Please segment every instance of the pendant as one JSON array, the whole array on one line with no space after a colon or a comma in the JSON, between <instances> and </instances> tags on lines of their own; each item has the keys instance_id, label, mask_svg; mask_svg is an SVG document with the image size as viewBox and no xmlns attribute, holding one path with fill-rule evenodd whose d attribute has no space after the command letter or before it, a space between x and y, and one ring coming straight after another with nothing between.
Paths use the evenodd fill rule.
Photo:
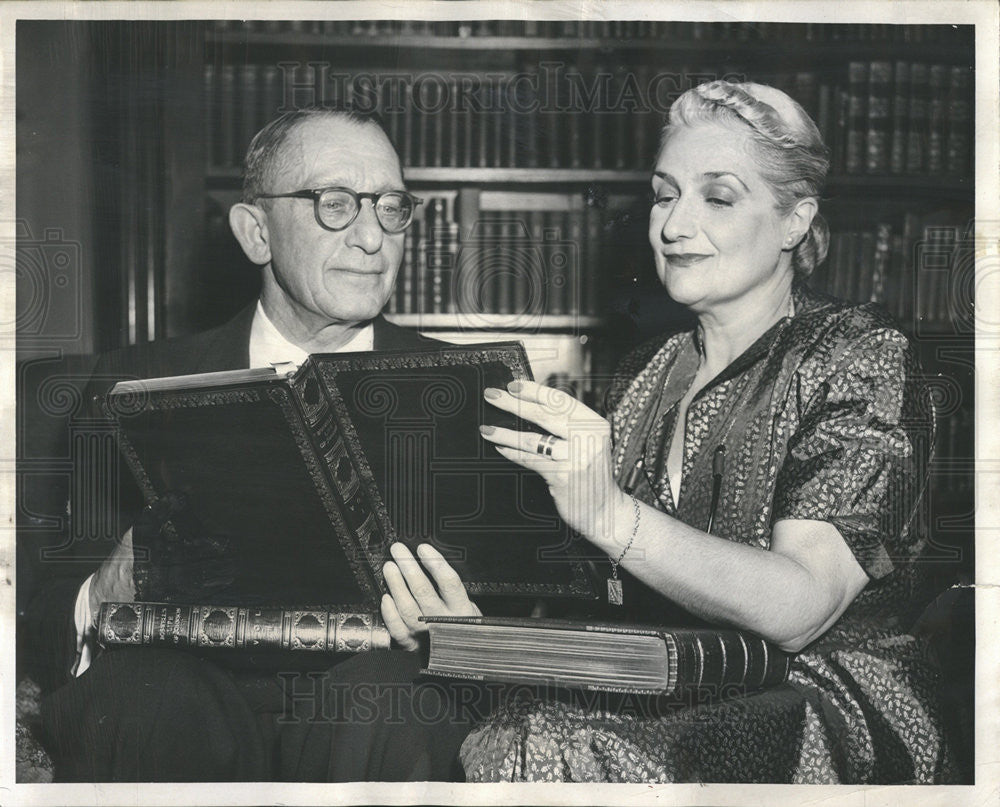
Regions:
<instances>
[{"instance_id":1,"label":"pendant","mask_svg":"<svg viewBox=\"0 0 1000 807\"><path fill-rule=\"evenodd\" d=\"M608 603L619 606L623 604L623 590L621 580L616 578L609 578L607 581Z\"/></svg>"}]
</instances>

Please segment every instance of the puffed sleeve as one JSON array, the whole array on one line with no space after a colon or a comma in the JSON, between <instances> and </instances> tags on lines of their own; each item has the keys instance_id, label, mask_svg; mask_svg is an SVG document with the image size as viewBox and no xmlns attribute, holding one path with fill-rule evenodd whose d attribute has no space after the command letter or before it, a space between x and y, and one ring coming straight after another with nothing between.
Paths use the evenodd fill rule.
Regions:
<instances>
[{"instance_id":1,"label":"puffed sleeve","mask_svg":"<svg viewBox=\"0 0 1000 807\"><path fill-rule=\"evenodd\" d=\"M927 479L934 428L929 400L922 382L919 364L905 336L890 328L879 328L847 341L826 357L831 363L805 362L798 378L799 422L787 445L787 453L777 478L773 520L804 519L828 521L838 529L869 578L878 579L890 573L900 562L911 561L915 546L910 531L916 506Z\"/></svg>"}]
</instances>

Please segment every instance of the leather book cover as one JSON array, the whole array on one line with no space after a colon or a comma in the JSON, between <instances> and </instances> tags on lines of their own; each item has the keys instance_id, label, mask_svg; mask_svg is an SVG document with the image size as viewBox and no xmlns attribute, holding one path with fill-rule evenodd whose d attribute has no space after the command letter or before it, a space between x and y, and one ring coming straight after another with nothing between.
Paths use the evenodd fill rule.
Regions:
<instances>
[{"instance_id":1,"label":"leather book cover","mask_svg":"<svg viewBox=\"0 0 1000 807\"><path fill-rule=\"evenodd\" d=\"M267 605L322 607L339 611L372 611L383 591L377 555L360 552L348 528L322 456L318 453L299 401L287 376L251 370L193 377L174 386L160 380L119 384L104 398L105 411L117 422L118 446L145 495L147 509L133 525L134 578L138 600L242 606ZM380 540L371 542L373 550L383 551Z\"/></svg>"},{"instance_id":2,"label":"leather book cover","mask_svg":"<svg viewBox=\"0 0 1000 807\"><path fill-rule=\"evenodd\" d=\"M299 375L307 413L310 406L328 406L335 414L350 461L339 459L334 475L343 497L374 513L388 542L399 540L412 548L423 541L432 544L455 567L471 594L596 598L595 576L586 559L586 543L560 519L543 478L503 458L479 433L479 424L537 430L487 403L481 391L488 386L503 388L513 379L532 379L527 357L519 341L484 345L451 346L396 354L382 352L318 354L309 357L316 376ZM318 377L323 395L308 392L306 377ZM351 494L357 484L365 495Z\"/></svg>"},{"instance_id":3,"label":"leather book cover","mask_svg":"<svg viewBox=\"0 0 1000 807\"><path fill-rule=\"evenodd\" d=\"M104 398L104 409L116 422L119 447L146 496L151 525L138 521L133 534L137 599L155 602L199 603L245 607L275 605L354 612L376 609L385 586L380 572L392 542L430 542L455 565L473 594L596 597L593 572L578 553L583 541L559 519L542 478L502 458L478 433L479 423L514 426L514 419L484 402L482 389L531 375L520 342L396 352L317 354L290 376L253 370L119 384Z\"/></svg>"},{"instance_id":4,"label":"leather book cover","mask_svg":"<svg viewBox=\"0 0 1000 807\"><path fill-rule=\"evenodd\" d=\"M792 657L767 640L748 632L730 628L690 627L670 627L562 619L499 617L427 617L422 618L430 626L431 645L427 673L440 675L528 683L542 683L597 690L667 694L691 688L730 694L780 685L787 677ZM645 668L649 673L651 663L656 665L657 686L637 685L636 671ZM655 637L663 642L658 654L649 653L649 643L629 641L629 637ZM456 640L462 649L457 656L446 651ZM449 639L443 642L440 628L444 627ZM600 637L604 642L594 643L590 637ZM482 643L476 636L482 631Z\"/></svg>"},{"instance_id":5,"label":"leather book cover","mask_svg":"<svg viewBox=\"0 0 1000 807\"><path fill-rule=\"evenodd\" d=\"M140 602L105 602L101 605L97 629L97 640L105 647L149 646L192 647L225 650L261 650L340 653L353 653L390 648L390 636L377 614L332 612L320 610Z\"/></svg>"}]
</instances>

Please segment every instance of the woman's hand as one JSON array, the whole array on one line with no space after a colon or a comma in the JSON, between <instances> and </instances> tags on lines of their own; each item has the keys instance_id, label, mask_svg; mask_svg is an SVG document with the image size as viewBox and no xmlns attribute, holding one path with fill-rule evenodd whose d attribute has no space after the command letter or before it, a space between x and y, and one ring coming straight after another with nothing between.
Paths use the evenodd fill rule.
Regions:
<instances>
[{"instance_id":1,"label":"woman's hand","mask_svg":"<svg viewBox=\"0 0 1000 807\"><path fill-rule=\"evenodd\" d=\"M623 496L613 477L611 447L611 427L607 420L566 393L530 381L512 381L505 391L487 387L483 395L490 404L538 425L553 437L545 437L539 432L521 432L498 427L480 426L483 437L494 443L503 456L528 469L536 471L545 479L561 517L576 531L593 540L614 534L614 525L610 523L618 498Z\"/></svg>"},{"instance_id":2,"label":"woman's hand","mask_svg":"<svg viewBox=\"0 0 1000 807\"><path fill-rule=\"evenodd\" d=\"M390 592L383 596L381 604L382 617L391 636L403 649L414 650L419 646L417 635L427 631L427 625L419 620L419 616L479 616L482 612L469 598L460 577L439 552L428 544L420 544L417 548L418 560L402 543L395 543L389 548L394 560L384 563L383 574ZM424 572L424 568L430 571L433 583Z\"/></svg>"}]
</instances>

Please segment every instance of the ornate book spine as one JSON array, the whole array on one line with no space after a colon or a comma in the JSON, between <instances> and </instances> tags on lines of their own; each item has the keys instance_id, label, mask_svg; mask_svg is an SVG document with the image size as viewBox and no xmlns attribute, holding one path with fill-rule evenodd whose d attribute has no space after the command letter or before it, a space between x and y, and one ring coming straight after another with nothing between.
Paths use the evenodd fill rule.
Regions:
<instances>
[{"instance_id":1,"label":"ornate book spine","mask_svg":"<svg viewBox=\"0 0 1000 807\"><path fill-rule=\"evenodd\" d=\"M920 173L927 170L927 144L928 108L930 91L929 78L929 68L927 64L917 62L911 64L910 77L910 98L906 161L906 173Z\"/></svg>"},{"instance_id":2,"label":"ornate book spine","mask_svg":"<svg viewBox=\"0 0 1000 807\"><path fill-rule=\"evenodd\" d=\"M316 364L309 361L294 380L293 386L302 406L318 452L328 471L330 482L341 503L341 513L350 536L351 546L345 546L351 561L371 570L378 586L382 586L382 565L388 558L388 548L392 540L385 532L361 481L358 467L339 424L336 403L331 399Z\"/></svg>"},{"instance_id":3,"label":"ornate book spine","mask_svg":"<svg viewBox=\"0 0 1000 807\"><path fill-rule=\"evenodd\" d=\"M890 296L894 291L890 292L889 285L890 260L892 245L892 230L891 225L884 223L878 223L876 232L875 241L874 269L872 279L870 301L883 304L891 310L890 301Z\"/></svg>"},{"instance_id":4,"label":"ornate book spine","mask_svg":"<svg viewBox=\"0 0 1000 807\"><path fill-rule=\"evenodd\" d=\"M845 159L845 172L849 174L861 174L865 167L865 139L867 127L867 87L869 76L869 64L865 62L850 62L848 68L848 102Z\"/></svg>"},{"instance_id":5,"label":"ornate book spine","mask_svg":"<svg viewBox=\"0 0 1000 807\"><path fill-rule=\"evenodd\" d=\"M102 604L98 624L98 640L104 647L161 645L185 647L261 650L296 650L322 652L364 652L390 647L390 636L378 617L369 613L344 613L325 610L211 605L185 605L170 603L137 602L129 603L107 602Z\"/></svg>"},{"instance_id":6,"label":"ornate book spine","mask_svg":"<svg viewBox=\"0 0 1000 807\"><path fill-rule=\"evenodd\" d=\"M867 109L866 164L867 173L878 174L886 173L889 169L890 141L890 104L892 84L892 63L885 61L874 61L870 63L869 89Z\"/></svg>"},{"instance_id":7,"label":"ornate book spine","mask_svg":"<svg viewBox=\"0 0 1000 807\"><path fill-rule=\"evenodd\" d=\"M741 689L753 690L771 687L784 682L788 674L792 657L760 637L738 631L717 630L680 630L663 634L664 641L675 646L677 660L675 686L681 689L690 687L711 688L721 691Z\"/></svg>"},{"instance_id":8,"label":"ornate book spine","mask_svg":"<svg viewBox=\"0 0 1000 807\"><path fill-rule=\"evenodd\" d=\"M942 173L945 168L945 145L948 127L947 115L948 107L947 85L948 81L948 65L934 64L929 69L928 135L927 144L926 170L930 173Z\"/></svg>"},{"instance_id":9,"label":"ornate book spine","mask_svg":"<svg viewBox=\"0 0 1000 807\"><path fill-rule=\"evenodd\" d=\"M972 79L969 69L959 66L953 66L950 71L949 80L947 122L948 126L946 145L946 173L956 175L962 175L971 171L972 108L970 102L970 92Z\"/></svg>"},{"instance_id":10,"label":"ornate book spine","mask_svg":"<svg viewBox=\"0 0 1000 807\"><path fill-rule=\"evenodd\" d=\"M906 168L906 157L908 130L909 125L910 65L907 61L896 61L894 69L894 88L892 102L892 118L889 167L891 173L896 175L903 174Z\"/></svg>"}]
</instances>

